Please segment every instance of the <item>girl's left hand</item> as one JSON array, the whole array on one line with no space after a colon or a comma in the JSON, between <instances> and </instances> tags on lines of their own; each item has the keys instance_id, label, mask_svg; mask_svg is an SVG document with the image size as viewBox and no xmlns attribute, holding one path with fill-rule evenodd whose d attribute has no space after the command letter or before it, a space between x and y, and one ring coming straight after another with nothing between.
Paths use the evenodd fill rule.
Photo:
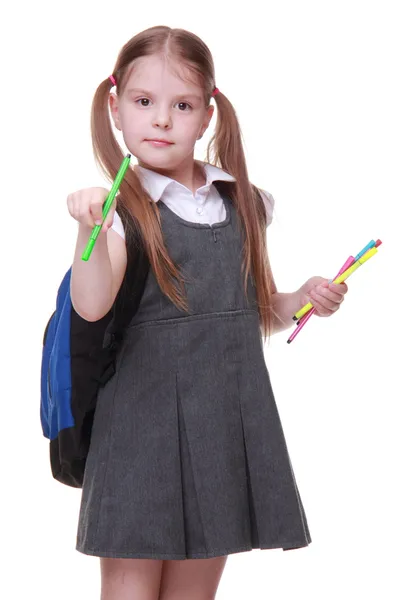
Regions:
<instances>
[{"instance_id":1,"label":"girl's left hand","mask_svg":"<svg viewBox=\"0 0 400 600\"><path fill-rule=\"evenodd\" d=\"M328 283L329 279L328 279L317 276L311 278L300 288L301 296L301 306L303 306L309 302L311 302L315 308L315 315L323 317L330 316L338 310L344 299L344 295L348 292L348 285L344 282L338 284Z\"/></svg>"}]
</instances>

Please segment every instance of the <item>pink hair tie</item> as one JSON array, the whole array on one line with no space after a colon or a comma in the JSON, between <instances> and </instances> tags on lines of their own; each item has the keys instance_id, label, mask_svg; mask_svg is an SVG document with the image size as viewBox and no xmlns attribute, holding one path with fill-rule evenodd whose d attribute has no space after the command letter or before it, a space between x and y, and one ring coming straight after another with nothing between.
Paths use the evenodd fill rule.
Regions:
<instances>
[{"instance_id":1,"label":"pink hair tie","mask_svg":"<svg viewBox=\"0 0 400 600\"><path fill-rule=\"evenodd\" d=\"M113 75L110 75L109 78L113 84L115 87L116 85L116 81Z\"/></svg>"},{"instance_id":2,"label":"pink hair tie","mask_svg":"<svg viewBox=\"0 0 400 600\"><path fill-rule=\"evenodd\" d=\"M215 86L213 93L212 91L212 96L215 96L219 91L220 90L216 87Z\"/></svg>"}]
</instances>

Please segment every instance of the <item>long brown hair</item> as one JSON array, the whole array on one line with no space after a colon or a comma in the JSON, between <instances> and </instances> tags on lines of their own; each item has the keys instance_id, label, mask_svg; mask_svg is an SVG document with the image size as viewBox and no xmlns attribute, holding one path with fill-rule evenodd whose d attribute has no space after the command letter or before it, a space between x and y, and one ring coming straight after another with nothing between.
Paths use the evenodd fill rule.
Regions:
<instances>
[{"instance_id":1,"label":"long brown hair","mask_svg":"<svg viewBox=\"0 0 400 600\"><path fill-rule=\"evenodd\" d=\"M266 212L256 187L250 183L241 138L240 126L233 105L221 91L214 95L217 107L217 120L214 134L208 144L206 161L225 170L237 180L226 185L230 197L238 213L240 226L245 235L244 256L241 270L245 272L244 282L246 293L248 277L252 276L256 289L261 329L264 340L271 335L272 315L271 297L275 289L266 246ZM132 38L120 50L113 72L117 85L117 94L122 94L136 58L155 54L174 59L188 67L201 83L204 93L205 106L209 105L212 93L216 85L212 55L203 41L194 34L182 29L174 29L164 26L156 26L143 31ZM169 256L163 240L159 210L156 203L151 200L134 169L128 169L120 188L119 200L127 210L140 230L151 267L162 291L175 305L185 311L189 310L184 290L184 280ZM108 77L98 86L93 99L91 113L91 131L95 160L107 178L113 182L124 156L113 132L109 110L109 93L113 84Z\"/></svg>"}]
</instances>

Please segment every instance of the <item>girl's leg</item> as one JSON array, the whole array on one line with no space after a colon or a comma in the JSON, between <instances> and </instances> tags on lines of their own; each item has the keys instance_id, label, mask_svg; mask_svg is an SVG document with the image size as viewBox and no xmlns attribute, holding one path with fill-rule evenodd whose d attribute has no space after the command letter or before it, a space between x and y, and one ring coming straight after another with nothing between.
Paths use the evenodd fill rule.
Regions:
<instances>
[{"instance_id":1,"label":"girl's leg","mask_svg":"<svg viewBox=\"0 0 400 600\"><path fill-rule=\"evenodd\" d=\"M163 562L163 560L149 559L140 559L100 558L101 580L101 600L158 600Z\"/></svg>"},{"instance_id":2,"label":"girl's leg","mask_svg":"<svg viewBox=\"0 0 400 600\"><path fill-rule=\"evenodd\" d=\"M205 559L169 560L164 560L161 581L159 600L214 600L220 580L227 560L227 556L213 558Z\"/></svg>"}]
</instances>

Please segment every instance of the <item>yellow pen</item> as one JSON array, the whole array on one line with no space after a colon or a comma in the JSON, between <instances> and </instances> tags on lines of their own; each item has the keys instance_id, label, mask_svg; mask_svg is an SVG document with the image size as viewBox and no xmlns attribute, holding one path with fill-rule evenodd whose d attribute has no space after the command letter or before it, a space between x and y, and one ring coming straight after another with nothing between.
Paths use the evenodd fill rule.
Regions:
<instances>
[{"instance_id":1,"label":"yellow pen","mask_svg":"<svg viewBox=\"0 0 400 600\"><path fill-rule=\"evenodd\" d=\"M339 284L346 280L349 276L378 251L376 247L373 247L356 261L355 260L354 264L345 271L331 283ZM310 302L304 306L294 315L293 320L298 320L310 310L314 305Z\"/></svg>"}]
</instances>

